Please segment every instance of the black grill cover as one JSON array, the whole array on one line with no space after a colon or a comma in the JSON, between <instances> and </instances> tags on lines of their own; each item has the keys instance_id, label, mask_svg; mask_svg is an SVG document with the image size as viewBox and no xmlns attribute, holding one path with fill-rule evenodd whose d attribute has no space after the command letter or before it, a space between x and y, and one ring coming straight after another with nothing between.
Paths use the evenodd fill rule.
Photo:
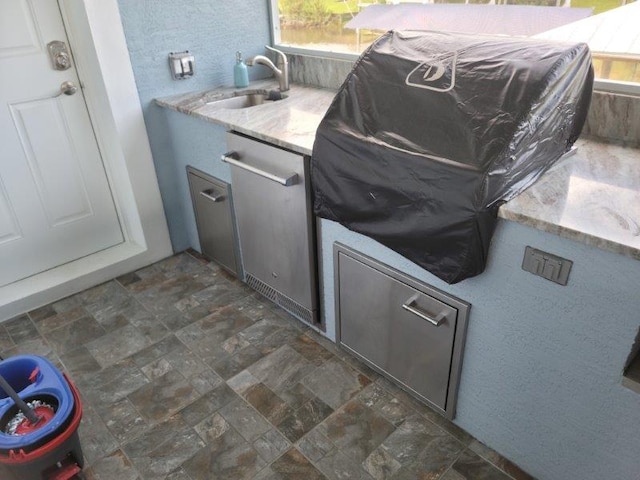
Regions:
<instances>
[{"instance_id":1,"label":"black grill cover","mask_svg":"<svg viewBox=\"0 0 640 480\"><path fill-rule=\"evenodd\" d=\"M589 107L593 78L590 53L586 44L567 44L525 39L391 31L379 38L358 60L320 123L313 148L311 176L315 213L379 241L451 284L483 272L491 238L496 224L498 207L530 185L570 148L579 135Z\"/></svg>"}]
</instances>

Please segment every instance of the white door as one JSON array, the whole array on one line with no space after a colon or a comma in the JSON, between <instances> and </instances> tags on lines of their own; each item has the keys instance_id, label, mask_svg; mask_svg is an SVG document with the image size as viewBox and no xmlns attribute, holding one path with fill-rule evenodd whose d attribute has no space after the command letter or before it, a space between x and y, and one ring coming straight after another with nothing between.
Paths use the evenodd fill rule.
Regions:
<instances>
[{"instance_id":1,"label":"white door","mask_svg":"<svg viewBox=\"0 0 640 480\"><path fill-rule=\"evenodd\" d=\"M52 40L68 43L57 0L0 0L0 286L10 283L123 242L122 233L76 71L74 66L64 71L55 70L46 47ZM74 95L60 94L62 82L71 82L79 88Z\"/></svg>"}]
</instances>

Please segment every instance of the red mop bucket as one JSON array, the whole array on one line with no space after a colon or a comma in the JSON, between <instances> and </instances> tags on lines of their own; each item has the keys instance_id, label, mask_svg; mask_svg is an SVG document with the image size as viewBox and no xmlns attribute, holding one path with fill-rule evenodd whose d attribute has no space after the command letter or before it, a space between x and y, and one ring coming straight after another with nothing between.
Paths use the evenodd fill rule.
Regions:
<instances>
[{"instance_id":1,"label":"red mop bucket","mask_svg":"<svg viewBox=\"0 0 640 480\"><path fill-rule=\"evenodd\" d=\"M84 461L77 431L82 417L82 404L76 387L45 358L34 356L19 356L0 362L0 375L9 385L3 390L17 390L13 392L6 391L4 396L0 396L0 463L18 480L67 480L79 477ZM39 417L32 421L33 414ZM31 412L25 411L34 406ZM19 401L22 405L19 409Z\"/></svg>"}]
</instances>

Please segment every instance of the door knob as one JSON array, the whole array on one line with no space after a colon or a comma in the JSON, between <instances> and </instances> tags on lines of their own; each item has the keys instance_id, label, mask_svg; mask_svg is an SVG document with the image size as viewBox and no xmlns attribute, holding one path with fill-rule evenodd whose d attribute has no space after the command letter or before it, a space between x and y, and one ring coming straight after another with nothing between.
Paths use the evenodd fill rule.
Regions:
<instances>
[{"instance_id":1,"label":"door knob","mask_svg":"<svg viewBox=\"0 0 640 480\"><path fill-rule=\"evenodd\" d=\"M74 95L77 91L77 87L73 82L69 81L66 81L61 84L60 89L60 94L64 94L69 96Z\"/></svg>"}]
</instances>

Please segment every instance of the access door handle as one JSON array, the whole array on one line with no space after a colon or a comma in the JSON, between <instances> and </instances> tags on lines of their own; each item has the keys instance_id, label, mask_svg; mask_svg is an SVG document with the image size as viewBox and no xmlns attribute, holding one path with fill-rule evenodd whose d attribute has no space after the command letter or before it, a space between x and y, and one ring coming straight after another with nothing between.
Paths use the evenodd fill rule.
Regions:
<instances>
[{"instance_id":1,"label":"access door handle","mask_svg":"<svg viewBox=\"0 0 640 480\"><path fill-rule=\"evenodd\" d=\"M447 312L440 312L437 316L433 317L421 309L417 307L416 302L419 295L414 295L402 305L402 308L417 316L422 319L427 321L437 327L441 325L446 319Z\"/></svg>"},{"instance_id":2,"label":"access door handle","mask_svg":"<svg viewBox=\"0 0 640 480\"><path fill-rule=\"evenodd\" d=\"M213 202L220 202L224 200L224 195L219 194L215 194L215 191L212 189L209 189L199 192L200 195L204 197Z\"/></svg>"},{"instance_id":3,"label":"access door handle","mask_svg":"<svg viewBox=\"0 0 640 480\"><path fill-rule=\"evenodd\" d=\"M263 177L280 184L286 187L291 186L296 184L298 180L298 173L293 172L286 177L281 177L249 165L241 161L238 152L229 152L222 155L222 161L230 164Z\"/></svg>"}]
</instances>

